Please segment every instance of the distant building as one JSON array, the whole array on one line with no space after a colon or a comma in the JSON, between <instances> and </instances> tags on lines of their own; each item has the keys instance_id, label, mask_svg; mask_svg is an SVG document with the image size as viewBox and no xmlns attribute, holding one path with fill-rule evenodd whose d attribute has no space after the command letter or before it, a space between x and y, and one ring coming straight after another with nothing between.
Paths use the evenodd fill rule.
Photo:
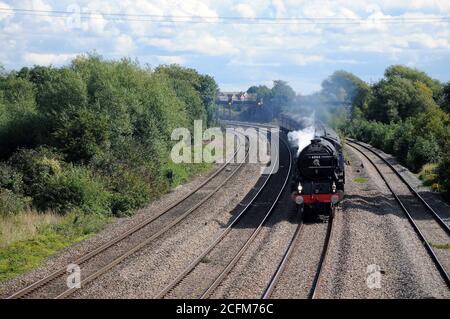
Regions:
<instances>
[{"instance_id":1,"label":"distant building","mask_svg":"<svg viewBox=\"0 0 450 319\"><path fill-rule=\"evenodd\" d=\"M244 92L240 91L242 92L219 92L219 93L216 100L217 104L222 105L236 104L239 105L248 105L252 106L257 104L257 98L256 94L251 94Z\"/></svg>"}]
</instances>

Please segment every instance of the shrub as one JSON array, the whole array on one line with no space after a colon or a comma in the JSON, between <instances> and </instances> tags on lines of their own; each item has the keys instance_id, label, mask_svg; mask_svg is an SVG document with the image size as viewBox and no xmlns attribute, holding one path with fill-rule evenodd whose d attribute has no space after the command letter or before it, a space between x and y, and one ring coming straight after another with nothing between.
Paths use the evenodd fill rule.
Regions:
<instances>
[{"instance_id":1,"label":"shrub","mask_svg":"<svg viewBox=\"0 0 450 319\"><path fill-rule=\"evenodd\" d=\"M424 185L429 186L430 186L437 181L437 164L433 164L429 163L424 165L418 175L419 179L423 181Z\"/></svg>"},{"instance_id":2,"label":"shrub","mask_svg":"<svg viewBox=\"0 0 450 319\"><path fill-rule=\"evenodd\" d=\"M415 171L419 170L424 164L429 163L437 163L440 158L440 148L437 142L433 136L421 137L423 136L418 136L415 142L411 148L408 152L407 157L407 165Z\"/></svg>"},{"instance_id":3,"label":"shrub","mask_svg":"<svg viewBox=\"0 0 450 319\"><path fill-rule=\"evenodd\" d=\"M61 173L62 170L65 164L62 160L62 156L51 149L42 147L35 149L21 149L14 154L9 160L9 164L20 172L23 176L24 190L25 194L32 197L34 192L33 190L36 186L43 183L48 176Z\"/></svg>"},{"instance_id":4,"label":"shrub","mask_svg":"<svg viewBox=\"0 0 450 319\"><path fill-rule=\"evenodd\" d=\"M0 215L12 215L20 213L28 208L31 201L30 197L25 197L19 194L15 194L12 190L0 188Z\"/></svg>"},{"instance_id":5,"label":"shrub","mask_svg":"<svg viewBox=\"0 0 450 319\"><path fill-rule=\"evenodd\" d=\"M115 177L113 181L113 193L111 203L112 212L116 215L129 214L135 209L143 206L150 200L151 192L149 184L136 174L123 171L120 175Z\"/></svg>"},{"instance_id":6,"label":"shrub","mask_svg":"<svg viewBox=\"0 0 450 319\"><path fill-rule=\"evenodd\" d=\"M22 174L9 165L8 165L4 163L0 163L0 188L3 188L8 189L14 192L15 193L21 193L23 190L23 185Z\"/></svg>"},{"instance_id":7,"label":"shrub","mask_svg":"<svg viewBox=\"0 0 450 319\"><path fill-rule=\"evenodd\" d=\"M53 210L59 213L64 213L73 209L79 209L85 212L90 213L107 214L110 210L110 193L106 191L102 183L90 173L90 171L81 167L71 166L60 174L48 175L45 179L43 183L36 184L34 188L34 204L41 210Z\"/></svg>"},{"instance_id":8,"label":"shrub","mask_svg":"<svg viewBox=\"0 0 450 319\"><path fill-rule=\"evenodd\" d=\"M447 198L450 199L450 150L448 146L447 149L444 153L442 157L442 159L437 168L437 172L439 180L438 181L443 187Z\"/></svg>"},{"instance_id":9,"label":"shrub","mask_svg":"<svg viewBox=\"0 0 450 319\"><path fill-rule=\"evenodd\" d=\"M109 126L108 121L105 115L97 112L93 112L85 108L80 109L74 109L66 110L59 118L56 131L52 134L56 145L67 155L68 160L76 162L89 161L95 155L99 153L108 146L109 138Z\"/></svg>"}]
</instances>

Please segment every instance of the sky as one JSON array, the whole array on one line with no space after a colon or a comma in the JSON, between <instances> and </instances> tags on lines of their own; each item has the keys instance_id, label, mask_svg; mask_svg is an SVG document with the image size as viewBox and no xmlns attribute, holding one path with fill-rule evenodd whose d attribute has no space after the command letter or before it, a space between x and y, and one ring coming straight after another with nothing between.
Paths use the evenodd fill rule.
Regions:
<instances>
[{"instance_id":1,"label":"sky","mask_svg":"<svg viewBox=\"0 0 450 319\"><path fill-rule=\"evenodd\" d=\"M321 82L336 70L348 70L369 83L379 80L388 65L401 64L417 68L442 81L450 81L450 0L390 0L368 1L344 0L261 0L247 1L217 0L102 0L96 1L0 0L0 62L7 70L36 65L66 65L77 55L94 51L108 59L127 57L138 60L142 65L179 64L213 76L223 91L244 90L255 84L271 85L273 80L286 80L298 94L309 94L320 89Z\"/></svg>"}]
</instances>

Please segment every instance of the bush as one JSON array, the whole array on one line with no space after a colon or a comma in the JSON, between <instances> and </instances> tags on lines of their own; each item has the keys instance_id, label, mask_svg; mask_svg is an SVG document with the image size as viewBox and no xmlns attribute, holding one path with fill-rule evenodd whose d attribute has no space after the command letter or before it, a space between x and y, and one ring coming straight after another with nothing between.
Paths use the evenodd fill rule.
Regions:
<instances>
[{"instance_id":1,"label":"bush","mask_svg":"<svg viewBox=\"0 0 450 319\"><path fill-rule=\"evenodd\" d=\"M423 184L427 186L431 186L437 182L437 164L425 164L422 168L418 175L419 179L423 181Z\"/></svg>"},{"instance_id":2,"label":"bush","mask_svg":"<svg viewBox=\"0 0 450 319\"><path fill-rule=\"evenodd\" d=\"M21 149L15 153L13 155L9 160L9 164L21 173L23 177L24 189L24 193L29 196L33 196L35 186L43 183L48 176L61 173L62 170L65 164L62 159L62 156L51 149L41 147L36 149Z\"/></svg>"},{"instance_id":3,"label":"bush","mask_svg":"<svg viewBox=\"0 0 450 319\"><path fill-rule=\"evenodd\" d=\"M450 199L450 147L447 147L442 157L442 159L438 166L437 171L438 177L438 181L443 187L447 198Z\"/></svg>"},{"instance_id":4,"label":"bush","mask_svg":"<svg viewBox=\"0 0 450 319\"><path fill-rule=\"evenodd\" d=\"M109 143L109 125L106 116L103 114L91 111L85 108L80 109L67 109L59 118L56 131L52 134L55 140L55 144L65 153L70 161L79 162L88 162L92 157L106 149Z\"/></svg>"},{"instance_id":5,"label":"bush","mask_svg":"<svg viewBox=\"0 0 450 319\"><path fill-rule=\"evenodd\" d=\"M0 188L3 188L8 189L15 193L22 193L23 191L23 185L22 174L9 165L8 165L4 163L0 163Z\"/></svg>"},{"instance_id":6,"label":"bush","mask_svg":"<svg viewBox=\"0 0 450 319\"><path fill-rule=\"evenodd\" d=\"M411 148L408 152L407 159L407 163L414 171L418 171L424 164L429 163L437 163L440 159L441 155L439 146L437 142L433 136L421 137L423 136L418 136L415 142Z\"/></svg>"},{"instance_id":7,"label":"bush","mask_svg":"<svg viewBox=\"0 0 450 319\"><path fill-rule=\"evenodd\" d=\"M71 166L60 174L48 175L45 179L43 183L36 184L34 188L34 204L41 210L52 210L62 214L73 209L79 209L85 212L89 213L106 214L110 212L110 193L106 191L99 179L94 177L86 168Z\"/></svg>"},{"instance_id":8,"label":"bush","mask_svg":"<svg viewBox=\"0 0 450 319\"><path fill-rule=\"evenodd\" d=\"M8 165L22 176L12 174L7 168L0 167L0 186L31 197L38 210L51 209L60 212L77 208L85 212L109 212L130 214L133 209L143 206L149 199L169 189L170 185L162 179L164 166L173 142L170 137L175 127L192 127L195 119L213 120L217 85L213 78L177 65L159 67L153 70L141 67L138 62L127 59L107 61L96 55L78 56L69 66L60 68L37 66L10 72L0 79L0 159L9 159ZM184 166L179 169L190 176L190 166ZM23 186L19 186L21 178ZM76 167L70 165L85 165Z\"/></svg>"},{"instance_id":9,"label":"bush","mask_svg":"<svg viewBox=\"0 0 450 319\"><path fill-rule=\"evenodd\" d=\"M133 210L142 207L150 200L151 194L151 190L148 183L136 174L129 172L124 172L119 175L114 177L113 184L113 192L111 202L111 206L112 212L116 215L131 214Z\"/></svg>"},{"instance_id":10,"label":"bush","mask_svg":"<svg viewBox=\"0 0 450 319\"><path fill-rule=\"evenodd\" d=\"M17 214L25 210L30 206L31 200L29 197L25 197L19 194L15 194L12 190L0 188L0 215L12 215Z\"/></svg>"}]
</instances>

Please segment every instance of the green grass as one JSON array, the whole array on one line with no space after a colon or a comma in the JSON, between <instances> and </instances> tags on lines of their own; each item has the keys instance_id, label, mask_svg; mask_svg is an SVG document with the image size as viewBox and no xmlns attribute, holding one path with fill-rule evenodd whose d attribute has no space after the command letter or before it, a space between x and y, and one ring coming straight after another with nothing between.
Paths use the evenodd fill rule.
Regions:
<instances>
[{"instance_id":1,"label":"green grass","mask_svg":"<svg viewBox=\"0 0 450 319\"><path fill-rule=\"evenodd\" d=\"M43 264L44 260L67 247L84 240L97 233L109 222L114 219L100 214L69 213L64 216L60 215L20 212L19 214L0 219L0 234L3 243L0 247L0 282L13 278L20 274L31 270ZM212 168L213 164L204 163L194 164L176 164L169 162L163 168L173 170L173 184L168 187L173 188L188 181L192 178ZM165 189L162 193L169 190ZM21 236L12 236L17 234Z\"/></svg>"},{"instance_id":2,"label":"green grass","mask_svg":"<svg viewBox=\"0 0 450 319\"><path fill-rule=\"evenodd\" d=\"M420 171L416 176L422 181L423 185L431 187L432 190L436 192L442 192L444 191L442 186L439 182L437 172L436 173L437 168L437 164L433 163L429 163L424 165Z\"/></svg>"},{"instance_id":3,"label":"green grass","mask_svg":"<svg viewBox=\"0 0 450 319\"><path fill-rule=\"evenodd\" d=\"M359 183L366 183L368 180L368 178L360 176L356 177L354 180L354 182Z\"/></svg>"},{"instance_id":4,"label":"green grass","mask_svg":"<svg viewBox=\"0 0 450 319\"><path fill-rule=\"evenodd\" d=\"M428 243L433 247L439 249L450 249L450 243L442 244L438 244Z\"/></svg>"},{"instance_id":5,"label":"green grass","mask_svg":"<svg viewBox=\"0 0 450 319\"><path fill-rule=\"evenodd\" d=\"M28 239L17 241L6 247L0 249L0 281L7 280L41 265L46 258L54 254L62 249L85 239L101 230L111 219L100 215L86 215L78 213L72 213L67 216L59 223L47 225L40 227L37 234Z\"/></svg>"}]
</instances>

